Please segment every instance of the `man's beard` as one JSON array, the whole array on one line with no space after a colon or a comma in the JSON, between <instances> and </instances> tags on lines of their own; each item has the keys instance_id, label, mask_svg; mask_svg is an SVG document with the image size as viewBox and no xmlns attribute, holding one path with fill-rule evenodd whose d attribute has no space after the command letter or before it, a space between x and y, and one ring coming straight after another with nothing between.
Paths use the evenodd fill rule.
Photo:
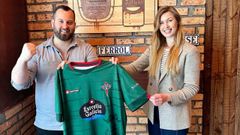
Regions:
<instances>
[{"instance_id":1,"label":"man's beard","mask_svg":"<svg viewBox=\"0 0 240 135\"><path fill-rule=\"evenodd\" d=\"M61 30L63 29L60 29L59 31L55 28L54 27L53 31L56 37L63 41L67 41L73 38L74 34L74 32L70 32L72 33L68 32L71 31L69 29L65 31L67 31L67 33L63 34L61 34Z\"/></svg>"}]
</instances>

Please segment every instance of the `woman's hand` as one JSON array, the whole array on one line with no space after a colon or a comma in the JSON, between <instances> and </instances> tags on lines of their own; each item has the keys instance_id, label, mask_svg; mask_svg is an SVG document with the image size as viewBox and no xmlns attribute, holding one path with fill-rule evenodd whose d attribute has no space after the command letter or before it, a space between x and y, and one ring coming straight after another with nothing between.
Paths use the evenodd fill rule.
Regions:
<instances>
[{"instance_id":1,"label":"woman's hand","mask_svg":"<svg viewBox=\"0 0 240 135\"><path fill-rule=\"evenodd\" d=\"M155 105L153 106L159 106L166 102L170 101L171 97L170 94L160 93L162 94L157 93L157 94L152 95L149 100Z\"/></svg>"}]
</instances>

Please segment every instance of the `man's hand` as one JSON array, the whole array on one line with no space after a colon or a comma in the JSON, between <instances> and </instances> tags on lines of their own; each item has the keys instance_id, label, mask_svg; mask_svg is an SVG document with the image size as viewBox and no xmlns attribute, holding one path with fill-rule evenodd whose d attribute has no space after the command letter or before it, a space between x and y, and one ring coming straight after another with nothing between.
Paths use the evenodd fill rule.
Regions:
<instances>
[{"instance_id":1,"label":"man's hand","mask_svg":"<svg viewBox=\"0 0 240 135\"><path fill-rule=\"evenodd\" d=\"M27 63L36 53L36 45L31 43L25 43L23 46L22 51L19 58L18 58L17 62L14 67L11 74L11 79L14 83L19 84L24 84L28 83L30 77L28 73L28 68Z\"/></svg>"},{"instance_id":2,"label":"man's hand","mask_svg":"<svg viewBox=\"0 0 240 135\"><path fill-rule=\"evenodd\" d=\"M62 61L57 67L57 69L64 69L64 65L70 63L66 61Z\"/></svg>"},{"instance_id":3,"label":"man's hand","mask_svg":"<svg viewBox=\"0 0 240 135\"><path fill-rule=\"evenodd\" d=\"M113 63L111 64L117 64L118 62L118 58L112 57L110 57L112 58L108 60L111 62Z\"/></svg>"},{"instance_id":4,"label":"man's hand","mask_svg":"<svg viewBox=\"0 0 240 135\"><path fill-rule=\"evenodd\" d=\"M25 43L23 46L21 54L19 58L19 60L23 61L21 62L26 62L30 60L33 56L34 55L36 54L36 45L32 43Z\"/></svg>"}]
</instances>

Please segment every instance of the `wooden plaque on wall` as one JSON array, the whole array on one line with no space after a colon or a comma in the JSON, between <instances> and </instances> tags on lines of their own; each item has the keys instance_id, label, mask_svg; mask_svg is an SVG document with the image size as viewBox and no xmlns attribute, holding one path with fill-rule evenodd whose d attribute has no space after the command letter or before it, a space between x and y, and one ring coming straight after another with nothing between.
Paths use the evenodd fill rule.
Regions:
<instances>
[{"instance_id":1,"label":"wooden plaque on wall","mask_svg":"<svg viewBox=\"0 0 240 135\"><path fill-rule=\"evenodd\" d=\"M76 17L76 33L100 33L121 32L142 32L153 31L153 23L155 14L157 11L157 0L68 0L68 5L75 11Z\"/></svg>"}]
</instances>

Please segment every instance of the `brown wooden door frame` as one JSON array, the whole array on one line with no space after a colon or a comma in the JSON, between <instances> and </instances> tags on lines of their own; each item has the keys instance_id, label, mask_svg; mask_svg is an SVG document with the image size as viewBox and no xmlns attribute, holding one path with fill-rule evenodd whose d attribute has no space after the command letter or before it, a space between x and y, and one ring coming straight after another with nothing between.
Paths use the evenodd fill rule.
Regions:
<instances>
[{"instance_id":1,"label":"brown wooden door frame","mask_svg":"<svg viewBox=\"0 0 240 135\"><path fill-rule=\"evenodd\" d=\"M209 135L210 133L210 121L211 103L211 81L211 72L212 54L212 45L213 33L212 35L213 27L213 0L207 0L206 3L206 12L205 35L204 54L204 70L201 77L203 81L203 96L204 94L203 103L203 126L202 130L203 135Z\"/></svg>"},{"instance_id":2,"label":"brown wooden door frame","mask_svg":"<svg viewBox=\"0 0 240 135\"><path fill-rule=\"evenodd\" d=\"M4 112L5 110L10 108L18 103L22 100L29 95L30 95L34 92L30 91L23 91L19 92L14 89L11 85L10 82L11 78L11 70L15 64L19 56L22 49L23 44L28 41L27 22L27 13L26 2L21 0L6 0L8 1L1 0L0 3L1 6L0 11L1 20L0 21L0 66L1 64L0 71L1 76L0 81L0 92L1 90L0 99L0 113Z\"/></svg>"}]
</instances>

